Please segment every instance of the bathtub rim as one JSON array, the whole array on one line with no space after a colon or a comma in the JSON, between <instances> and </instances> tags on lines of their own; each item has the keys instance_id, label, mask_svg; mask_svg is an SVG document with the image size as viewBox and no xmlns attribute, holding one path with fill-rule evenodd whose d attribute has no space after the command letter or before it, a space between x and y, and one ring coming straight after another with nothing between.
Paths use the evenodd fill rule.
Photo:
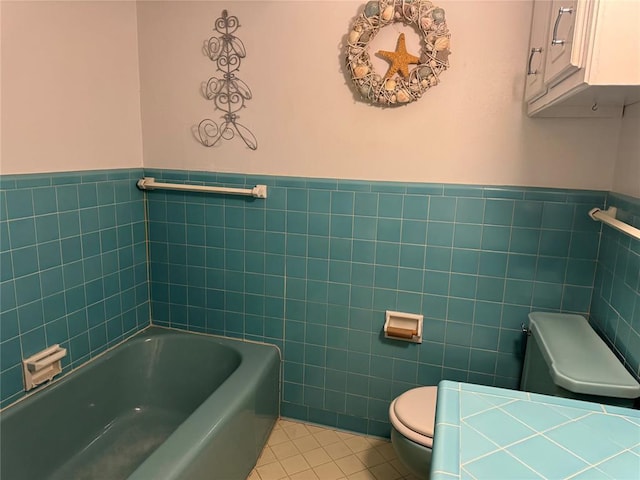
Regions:
<instances>
[{"instance_id":1,"label":"bathtub rim","mask_svg":"<svg viewBox=\"0 0 640 480\"><path fill-rule=\"evenodd\" d=\"M80 365L63 373L60 375L30 391L25 393L22 397L0 409L0 415L4 414L10 409L18 407L18 405L58 384L72 374L79 372L86 367L103 360L103 358L109 355L112 351L139 336L144 336L148 331L153 329L164 330L171 332L189 335L196 335L213 338L226 341L233 341L241 343L247 343L272 347L276 348L280 362L282 363L283 357L280 347L276 344L246 339L230 337L202 332L197 332L161 325L157 325L152 323L137 331L96 355Z\"/></svg>"},{"instance_id":2,"label":"bathtub rim","mask_svg":"<svg viewBox=\"0 0 640 480\"><path fill-rule=\"evenodd\" d=\"M30 395L32 402L15 402L6 413L17 413L22 409L38 404L36 393L45 392L41 398L46 399L46 393L63 386L65 379L69 380L69 373L77 372L90 374L92 369L118 355L117 350L128 345L135 350L144 345L149 339L162 342L163 338L181 340L198 338L197 343L203 341L213 348L220 347L231 350L240 357L240 362L227 378L199 404L143 462L138 465L128 478L161 478L165 479L182 478L192 461L196 461L207 446L209 438L214 438L231 420L232 416L245 411L254 411L257 388L261 378L273 379L276 395L267 415L268 431L272 429L280 413L281 384L282 376L282 353L277 345L259 342L151 325L109 349L81 366L90 366L85 371L78 367ZM260 430L260 437L264 436L264 431ZM256 459L261 451L257 450ZM200 337L192 337L194 333Z\"/></svg>"},{"instance_id":3,"label":"bathtub rim","mask_svg":"<svg viewBox=\"0 0 640 480\"><path fill-rule=\"evenodd\" d=\"M253 396L252 384L246 381L247 377L268 371L273 361L274 356L256 364L256 358L245 359L247 354L254 358L257 354L254 349L244 353L241 345L250 344L275 347L277 355L277 411L271 429L280 415L281 386L282 376L282 354L277 345L259 342L202 334L209 337L215 337L224 341L239 340L241 362L231 375L185 419L159 447L151 453L143 463L130 475L129 480L147 480L151 478L161 478L165 480L181 478L183 473L208 443L207 439L211 438L229 422L234 413L240 413ZM228 396L226 391L235 392L235 401L231 404L225 401ZM189 333L182 330L168 329L184 333ZM212 421L201 422L202 417ZM195 439L199 440L195 445L191 441ZM192 446L187 449L184 444Z\"/></svg>"}]
</instances>

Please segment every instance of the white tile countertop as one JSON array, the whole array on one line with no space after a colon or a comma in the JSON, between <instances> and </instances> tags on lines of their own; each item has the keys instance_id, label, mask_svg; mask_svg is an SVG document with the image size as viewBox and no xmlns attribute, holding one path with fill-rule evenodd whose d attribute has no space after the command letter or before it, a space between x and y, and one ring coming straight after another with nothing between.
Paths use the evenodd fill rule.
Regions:
<instances>
[{"instance_id":1,"label":"white tile countertop","mask_svg":"<svg viewBox=\"0 0 640 480\"><path fill-rule=\"evenodd\" d=\"M431 480L460 479L555 479L596 479L637 480L640 476L640 411L636 410L531 393L449 381L439 383L431 474Z\"/></svg>"}]
</instances>

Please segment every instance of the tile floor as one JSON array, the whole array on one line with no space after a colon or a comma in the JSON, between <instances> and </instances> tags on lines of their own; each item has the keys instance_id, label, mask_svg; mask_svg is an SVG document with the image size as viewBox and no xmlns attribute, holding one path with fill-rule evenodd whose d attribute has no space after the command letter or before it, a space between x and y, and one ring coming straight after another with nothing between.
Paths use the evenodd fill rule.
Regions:
<instances>
[{"instance_id":1,"label":"tile floor","mask_svg":"<svg viewBox=\"0 0 640 480\"><path fill-rule=\"evenodd\" d=\"M387 440L350 433L281 418L276 424L261 455L247 480L277 480L281 479L304 480L418 480L402 464L396 456L391 443Z\"/></svg>"}]
</instances>

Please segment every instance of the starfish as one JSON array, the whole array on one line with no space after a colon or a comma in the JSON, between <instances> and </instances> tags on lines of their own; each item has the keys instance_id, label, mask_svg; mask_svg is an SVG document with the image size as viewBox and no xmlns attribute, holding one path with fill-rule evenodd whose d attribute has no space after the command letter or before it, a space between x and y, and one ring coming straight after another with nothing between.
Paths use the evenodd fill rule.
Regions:
<instances>
[{"instance_id":1,"label":"starfish","mask_svg":"<svg viewBox=\"0 0 640 480\"><path fill-rule=\"evenodd\" d=\"M409 76L408 64L419 64L419 57L409 54L406 49L405 38L404 33L401 33L398 38L396 49L394 52L384 51L380 51L376 52L381 56L384 57L392 62L384 78L387 79L391 77L397 72L405 78Z\"/></svg>"}]
</instances>

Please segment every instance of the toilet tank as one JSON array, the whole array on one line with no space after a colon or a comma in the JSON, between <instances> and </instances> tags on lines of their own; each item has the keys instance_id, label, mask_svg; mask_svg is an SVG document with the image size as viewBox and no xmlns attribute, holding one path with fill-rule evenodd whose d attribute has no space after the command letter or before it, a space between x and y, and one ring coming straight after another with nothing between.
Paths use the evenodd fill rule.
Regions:
<instances>
[{"instance_id":1,"label":"toilet tank","mask_svg":"<svg viewBox=\"0 0 640 480\"><path fill-rule=\"evenodd\" d=\"M632 406L635 398L640 397L640 385L625 368L605 343L595 332L584 317L579 315L536 312L531 312L529 316L530 324L520 389L526 391L613 405Z\"/></svg>"}]
</instances>

